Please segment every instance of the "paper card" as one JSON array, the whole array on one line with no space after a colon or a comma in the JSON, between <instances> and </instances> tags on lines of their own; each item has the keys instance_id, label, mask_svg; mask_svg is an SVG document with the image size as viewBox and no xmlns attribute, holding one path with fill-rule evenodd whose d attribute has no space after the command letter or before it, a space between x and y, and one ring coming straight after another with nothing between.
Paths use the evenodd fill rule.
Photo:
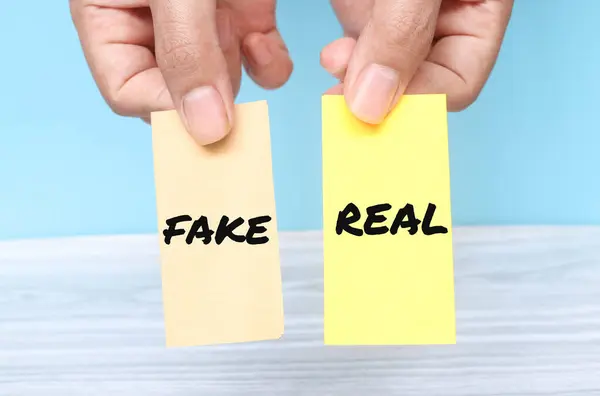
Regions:
<instances>
[{"instance_id":1,"label":"paper card","mask_svg":"<svg viewBox=\"0 0 600 396\"><path fill-rule=\"evenodd\" d=\"M223 141L207 147L198 146L186 131L175 111L152 113L153 146L165 324L167 346L187 346L255 341L277 339L282 335L284 325L278 240L271 157L269 122L267 103L263 101L236 105L236 127Z\"/></svg>"},{"instance_id":2,"label":"paper card","mask_svg":"<svg viewBox=\"0 0 600 396\"><path fill-rule=\"evenodd\" d=\"M456 344L448 145L446 99L444 95L405 96L382 124L374 126L363 123L350 113L342 96L323 96L323 115L324 282L324 342L330 345L379 345Z\"/></svg>"}]
</instances>

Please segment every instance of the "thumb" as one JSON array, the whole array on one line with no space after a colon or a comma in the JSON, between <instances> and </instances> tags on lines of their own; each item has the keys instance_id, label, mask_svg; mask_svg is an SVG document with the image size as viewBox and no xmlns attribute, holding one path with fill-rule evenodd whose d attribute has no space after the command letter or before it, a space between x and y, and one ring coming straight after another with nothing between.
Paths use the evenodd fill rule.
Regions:
<instances>
[{"instance_id":1,"label":"thumb","mask_svg":"<svg viewBox=\"0 0 600 396\"><path fill-rule=\"evenodd\" d=\"M220 140L229 132L233 123L233 93L226 60L220 46L216 20L216 0L151 0L150 5L154 23L157 63L162 73L168 90L186 128L199 144L210 144Z\"/></svg>"},{"instance_id":2,"label":"thumb","mask_svg":"<svg viewBox=\"0 0 600 396\"><path fill-rule=\"evenodd\" d=\"M349 107L356 117L367 123L376 124L380 123L396 103L421 64L426 58L431 46L437 21L441 0L377 0L374 5L372 16L362 32L355 48L346 73L344 93Z\"/></svg>"}]
</instances>

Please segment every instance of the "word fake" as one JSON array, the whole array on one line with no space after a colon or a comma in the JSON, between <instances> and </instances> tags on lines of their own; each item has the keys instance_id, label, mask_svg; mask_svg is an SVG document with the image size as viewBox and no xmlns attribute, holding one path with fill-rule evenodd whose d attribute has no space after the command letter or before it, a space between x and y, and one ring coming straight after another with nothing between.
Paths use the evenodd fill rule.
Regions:
<instances>
[{"instance_id":1,"label":"word fake","mask_svg":"<svg viewBox=\"0 0 600 396\"><path fill-rule=\"evenodd\" d=\"M185 229L176 227L180 223L192 221L192 217L188 215L181 215L166 220L167 229L163 229L164 243L169 245L174 237L182 235L186 236L185 241L189 246L195 239L201 239L204 245L207 245L214 240L215 244L220 245L227 239L237 243L242 243L246 242L250 245L258 245L267 243L269 239L267 235L258 235L264 233L268 230L264 225L273 219L269 216L261 216L252 218L247 221L248 227L245 234L236 233L237 229L245 223L244 219L239 217L231 221L228 216L222 216L215 231L211 229L206 216L202 216L193 222L187 233Z\"/></svg>"}]
</instances>

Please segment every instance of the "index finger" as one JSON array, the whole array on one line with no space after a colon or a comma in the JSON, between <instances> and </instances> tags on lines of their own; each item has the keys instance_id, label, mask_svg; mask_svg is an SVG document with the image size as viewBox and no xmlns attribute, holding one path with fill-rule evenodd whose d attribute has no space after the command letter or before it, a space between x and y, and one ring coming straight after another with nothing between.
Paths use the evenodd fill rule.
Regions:
<instances>
[{"instance_id":1,"label":"index finger","mask_svg":"<svg viewBox=\"0 0 600 396\"><path fill-rule=\"evenodd\" d=\"M105 100L116 113L126 116L145 117L152 111L165 110L173 107L173 105L160 71L157 66L152 50L153 42L152 18L148 7L139 7L132 3L133 9L122 5L120 8L110 8L107 0L96 2L76 0L70 2L72 18L79 36L84 54L93 76Z\"/></svg>"},{"instance_id":2,"label":"index finger","mask_svg":"<svg viewBox=\"0 0 600 396\"><path fill-rule=\"evenodd\" d=\"M437 40L427 58L413 78L407 88L406 93L445 93L448 99L448 110L453 111L461 111L474 102L487 81L497 59L512 10L513 0L482 1L478 0L460 0L465 4L454 7L443 5L436 35Z\"/></svg>"}]
</instances>

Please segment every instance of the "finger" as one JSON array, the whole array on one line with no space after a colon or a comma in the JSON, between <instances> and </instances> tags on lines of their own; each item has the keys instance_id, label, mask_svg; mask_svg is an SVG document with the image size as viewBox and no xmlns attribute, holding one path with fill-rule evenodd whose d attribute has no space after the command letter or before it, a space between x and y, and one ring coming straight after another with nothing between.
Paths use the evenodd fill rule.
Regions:
<instances>
[{"instance_id":1,"label":"finger","mask_svg":"<svg viewBox=\"0 0 600 396\"><path fill-rule=\"evenodd\" d=\"M495 58L487 44L479 39L463 36L450 36L441 39L434 47L429 57L422 65L411 81L405 92L407 94L425 94L442 93L447 95L448 111L459 111L464 109L472 103L478 96L491 70L492 63Z\"/></svg>"},{"instance_id":2,"label":"finger","mask_svg":"<svg viewBox=\"0 0 600 396\"><path fill-rule=\"evenodd\" d=\"M174 108L163 78L157 66L152 52L153 40L152 19L148 8L110 8L92 5L79 1L72 1L70 5L73 20L81 42L84 54L96 82L105 100L116 113L125 116L143 117L149 115L151 111L164 110Z\"/></svg>"},{"instance_id":3,"label":"finger","mask_svg":"<svg viewBox=\"0 0 600 396\"><path fill-rule=\"evenodd\" d=\"M194 0L150 0L150 7L153 15L156 43L156 58L175 106L190 134L202 145L211 144L224 138L233 124L233 91L228 71L228 65L220 46L217 29L215 0L198 1Z\"/></svg>"},{"instance_id":4,"label":"finger","mask_svg":"<svg viewBox=\"0 0 600 396\"><path fill-rule=\"evenodd\" d=\"M254 32L248 34L243 40L244 64L249 76L258 84L264 88L269 89L273 89L278 88L287 82L293 70L293 65L286 46L278 30L274 29L266 33Z\"/></svg>"},{"instance_id":5,"label":"finger","mask_svg":"<svg viewBox=\"0 0 600 396\"><path fill-rule=\"evenodd\" d=\"M345 80L345 94L349 107L358 118L367 123L377 124L381 122L398 99L429 52L434 33L441 0L377 0L374 5L372 17L361 34L349 64Z\"/></svg>"},{"instance_id":6,"label":"finger","mask_svg":"<svg viewBox=\"0 0 600 396\"><path fill-rule=\"evenodd\" d=\"M438 30L441 37L433 47L427 59L422 65L407 88L406 93L446 93L448 100L448 111L461 111L475 101L485 84L496 62L510 16L513 4L513 0L504 0L489 2L462 0L463 2L478 3L468 8L461 8L460 12L449 8L444 9L444 18L440 20ZM465 21L479 21L478 24L466 24ZM471 25L469 29L462 28Z\"/></svg>"},{"instance_id":7,"label":"finger","mask_svg":"<svg viewBox=\"0 0 600 396\"><path fill-rule=\"evenodd\" d=\"M98 69L97 75L102 76L100 85L107 87L105 96L109 105L114 112L120 115L126 116L143 117L154 111L173 109L173 102L168 91L163 77L157 65L153 55L148 48L126 44L110 44L97 49L97 59L103 59L95 63Z\"/></svg>"},{"instance_id":8,"label":"finger","mask_svg":"<svg viewBox=\"0 0 600 396\"><path fill-rule=\"evenodd\" d=\"M235 98L240 90L242 74L241 72L242 58L240 48L239 39L234 30L231 13L226 9L217 9L216 14L216 19L219 43L227 64L228 74L232 85L233 97Z\"/></svg>"},{"instance_id":9,"label":"finger","mask_svg":"<svg viewBox=\"0 0 600 396\"><path fill-rule=\"evenodd\" d=\"M356 40L346 37L337 40L329 44L321 50L320 62L322 66L326 71L339 80L343 81L346 70L356 44Z\"/></svg>"}]
</instances>

